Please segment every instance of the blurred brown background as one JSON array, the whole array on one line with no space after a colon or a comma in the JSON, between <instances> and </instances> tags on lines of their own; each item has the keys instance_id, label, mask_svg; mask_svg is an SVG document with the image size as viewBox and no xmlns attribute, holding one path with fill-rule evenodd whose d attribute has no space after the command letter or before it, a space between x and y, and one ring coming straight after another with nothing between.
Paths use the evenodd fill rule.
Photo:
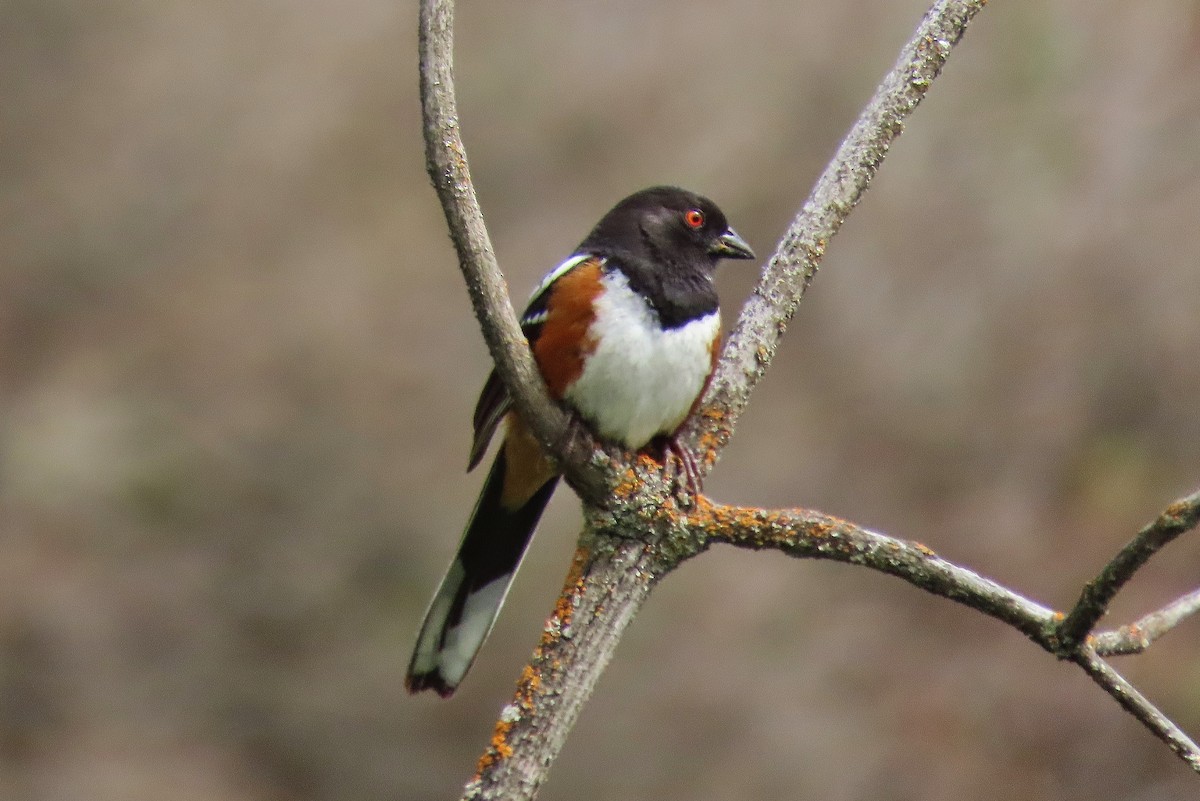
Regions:
<instances>
[{"instance_id":1,"label":"blurred brown background","mask_svg":"<svg viewBox=\"0 0 1200 801\"><path fill-rule=\"evenodd\" d=\"M457 797L541 628L569 559L579 511L560 491L484 656L453 701L407 697L401 680L418 619L454 547L481 477L463 475L474 395L489 367L422 163L416 88L415 4L364 0L337 3L11 0L0 12L0 798L37 801L312 801ZM811 506L911 538L1060 609L1134 530L1200 482L1200 3L1013 0L984 11L839 238L708 489L720 501ZM1179 799L1196 796L1198 779L1085 678L995 622L866 571L722 549L705 555L666 580L633 627L545 787L543 799ZM710 194L765 256L923 11L925 1L462 3L458 69L465 136L500 258L519 300L619 196L651 183L675 182ZM1119 667L1193 734L1200 732L1200 634L1194 622ZM1197 586L1200 546L1193 535L1153 563L1121 599L1114 620L1124 622ZM751 287L754 270L735 263L721 277L728 322Z\"/></svg>"}]
</instances>

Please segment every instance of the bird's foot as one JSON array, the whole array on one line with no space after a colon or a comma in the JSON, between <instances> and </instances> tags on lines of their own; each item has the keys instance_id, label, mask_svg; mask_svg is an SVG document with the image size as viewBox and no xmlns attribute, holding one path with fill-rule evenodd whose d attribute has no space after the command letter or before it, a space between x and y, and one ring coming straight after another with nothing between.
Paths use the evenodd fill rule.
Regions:
<instances>
[{"instance_id":1,"label":"bird's foot","mask_svg":"<svg viewBox=\"0 0 1200 801\"><path fill-rule=\"evenodd\" d=\"M672 439L667 438L662 445L662 461L665 480L674 488L683 489L694 497L701 495L703 480L702 472L694 454L688 449L680 445Z\"/></svg>"}]
</instances>

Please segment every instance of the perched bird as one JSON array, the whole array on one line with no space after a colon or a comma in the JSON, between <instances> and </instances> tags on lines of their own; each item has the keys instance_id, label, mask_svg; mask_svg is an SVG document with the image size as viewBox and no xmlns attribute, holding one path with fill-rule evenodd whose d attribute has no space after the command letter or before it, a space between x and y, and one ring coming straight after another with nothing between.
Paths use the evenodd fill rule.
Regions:
<instances>
[{"instance_id":1,"label":"perched bird","mask_svg":"<svg viewBox=\"0 0 1200 801\"><path fill-rule=\"evenodd\" d=\"M628 196L607 213L569 258L552 271L535 290L520 322L550 394L600 438L635 451L660 440L665 458L673 434L686 418L711 376L720 337L718 299L712 277L720 259L753 259L751 247L729 226L723 212L708 198L674 187L653 187ZM453 561L429 607L408 668L406 684L411 693L430 688L446 698L457 688L491 629L536 526L560 476L513 409L507 388L494 370L485 383L474 414L474 438L468 470L477 466L500 423L506 422L506 433Z\"/></svg>"}]
</instances>

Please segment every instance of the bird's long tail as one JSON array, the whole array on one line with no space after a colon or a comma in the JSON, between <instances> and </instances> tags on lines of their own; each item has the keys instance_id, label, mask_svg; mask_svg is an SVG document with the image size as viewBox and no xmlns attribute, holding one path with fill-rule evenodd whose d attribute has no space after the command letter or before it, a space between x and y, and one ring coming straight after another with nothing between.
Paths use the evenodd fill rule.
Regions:
<instances>
[{"instance_id":1,"label":"bird's long tail","mask_svg":"<svg viewBox=\"0 0 1200 801\"><path fill-rule=\"evenodd\" d=\"M452 694L470 667L491 630L540 517L559 479L538 452L532 455L519 445L514 449L512 432L496 457L456 555L426 613L407 672L406 685L411 693L430 688L445 698ZM534 457L539 465L521 465Z\"/></svg>"}]
</instances>

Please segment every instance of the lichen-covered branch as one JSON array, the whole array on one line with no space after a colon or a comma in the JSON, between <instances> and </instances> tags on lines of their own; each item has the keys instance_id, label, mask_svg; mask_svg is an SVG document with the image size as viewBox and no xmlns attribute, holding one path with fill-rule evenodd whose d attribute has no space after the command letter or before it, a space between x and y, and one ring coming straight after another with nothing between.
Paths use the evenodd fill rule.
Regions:
<instances>
[{"instance_id":1,"label":"lichen-covered branch","mask_svg":"<svg viewBox=\"0 0 1200 801\"><path fill-rule=\"evenodd\" d=\"M528 665L522 671L513 701L502 710L491 741L478 763L476 774L466 786L462 799L511 799L532 798L544 780L551 762L561 749L587 699L630 622L643 603L656 578L652 556L636 540L608 543L601 554L584 547L579 548L561 596Z\"/></svg>"},{"instance_id":2,"label":"lichen-covered branch","mask_svg":"<svg viewBox=\"0 0 1200 801\"><path fill-rule=\"evenodd\" d=\"M513 701L502 710L491 741L464 792L463 799L524 799L533 798L625 631L658 579L700 548L688 533L685 516L678 511L656 464L644 458L626 470L614 493L616 500L607 510L589 508L583 537L562 592L529 664L524 669ZM655 492L647 497L643 488L653 488Z\"/></svg>"},{"instance_id":3,"label":"lichen-covered branch","mask_svg":"<svg viewBox=\"0 0 1200 801\"><path fill-rule=\"evenodd\" d=\"M774 549L794 557L826 559L860 565L901 578L927 591L979 610L1020 630L1036 642L1043 643L1056 618L1053 611L967 569L947 561L922 544L894 538L862 528L848 521L807 509L770 510L713 504L702 498L690 515L693 525L707 533L709 541L758 550Z\"/></svg>"}]
</instances>

